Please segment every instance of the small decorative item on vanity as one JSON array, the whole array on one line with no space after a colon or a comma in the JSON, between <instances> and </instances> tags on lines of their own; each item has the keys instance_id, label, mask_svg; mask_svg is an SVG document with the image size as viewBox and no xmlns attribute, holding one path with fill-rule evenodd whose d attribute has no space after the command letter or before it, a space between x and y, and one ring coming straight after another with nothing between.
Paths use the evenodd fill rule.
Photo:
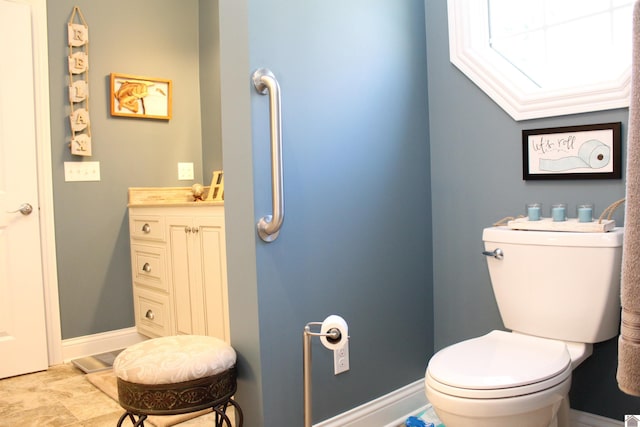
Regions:
<instances>
[{"instance_id":1,"label":"small decorative item on vanity","mask_svg":"<svg viewBox=\"0 0 640 427\"><path fill-rule=\"evenodd\" d=\"M208 195L206 200L213 201L220 201L224 200L224 182L223 171L214 171L212 175L212 179Z\"/></svg>"},{"instance_id":2,"label":"small decorative item on vanity","mask_svg":"<svg viewBox=\"0 0 640 427\"><path fill-rule=\"evenodd\" d=\"M192 186L192 190L194 201L201 201L203 200L204 188L202 184L197 183Z\"/></svg>"}]
</instances>

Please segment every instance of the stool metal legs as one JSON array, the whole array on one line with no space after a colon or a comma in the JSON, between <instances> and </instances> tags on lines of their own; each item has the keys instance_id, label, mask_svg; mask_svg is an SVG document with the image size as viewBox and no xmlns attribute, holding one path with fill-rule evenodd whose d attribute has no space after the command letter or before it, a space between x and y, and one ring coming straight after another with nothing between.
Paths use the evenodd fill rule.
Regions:
<instances>
[{"instance_id":1,"label":"stool metal legs","mask_svg":"<svg viewBox=\"0 0 640 427\"><path fill-rule=\"evenodd\" d=\"M230 398L227 401L212 408L215 415L215 427L234 427L230 419L226 414L226 410L230 407L235 408L235 427L243 427L243 414L241 408L237 402ZM144 427L144 422L147 418L147 415L143 414L137 414L127 411L120 418L117 424L117 427L122 427L125 420L129 419L134 427ZM136 420L136 416L139 418Z\"/></svg>"},{"instance_id":2,"label":"stool metal legs","mask_svg":"<svg viewBox=\"0 0 640 427\"><path fill-rule=\"evenodd\" d=\"M147 416L148 415L139 415L139 417L137 421L135 419L135 414L131 414L133 413L126 411L120 418L117 424L117 427L121 427L123 422L128 418L132 423L134 427L144 427L144 420L146 420Z\"/></svg>"},{"instance_id":3,"label":"stool metal legs","mask_svg":"<svg viewBox=\"0 0 640 427\"><path fill-rule=\"evenodd\" d=\"M243 427L243 414L241 409L239 405L232 399L230 399L222 405L217 406L213 408L216 415L215 427L223 427L226 425L222 423L225 422L227 427L233 427L230 420L226 414L226 410L231 406L233 406L235 410L236 420L236 427Z\"/></svg>"}]
</instances>

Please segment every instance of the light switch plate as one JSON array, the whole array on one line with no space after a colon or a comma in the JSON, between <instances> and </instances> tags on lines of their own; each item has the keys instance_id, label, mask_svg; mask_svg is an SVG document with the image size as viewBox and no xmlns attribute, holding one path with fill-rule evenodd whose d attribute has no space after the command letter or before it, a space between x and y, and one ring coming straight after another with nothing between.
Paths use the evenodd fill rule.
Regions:
<instances>
[{"instance_id":1,"label":"light switch plate","mask_svg":"<svg viewBox=\"0 0 640 427\"><path fill-rule=\"evenodd\" d=\"M100 181L100 163L97 161L92 161L88 162L64 162L65 182L91 181Z\"/></svg>"},{"instance_id":2,"label":"light switch plate","mask_svg":"<svg viewBox=\"0 0 640 427\"><path fill-rule=\"evenodd\" d=\"M192 162L179 162L178 165L178 180L193 180L194 178L194 166Z\"/></svg>"}]
</instances>

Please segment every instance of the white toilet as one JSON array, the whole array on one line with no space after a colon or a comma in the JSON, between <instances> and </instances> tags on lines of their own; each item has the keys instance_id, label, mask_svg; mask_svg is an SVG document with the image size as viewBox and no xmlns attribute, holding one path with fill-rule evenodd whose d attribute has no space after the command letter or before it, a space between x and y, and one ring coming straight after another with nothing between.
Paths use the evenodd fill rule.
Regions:
<instances>
[{"instance_id":1,"label":"white toilet","mask_svg":"<svg viewBox=\"0 0 640 427\"><path fill-rule=\"evenodd\" d=\"M569 427L569 393L572 370L592 354L592 343L608 340L618 334L620 315L620 277L623 229L618 228L606 233L580 233L512 230L506 227L492 227L482 231L492 285L504 326L513 332L493 331L486 335L449 346L436 353L429 361L425 378L427 398L446 427Z\"/></svg>"}]
</instances>

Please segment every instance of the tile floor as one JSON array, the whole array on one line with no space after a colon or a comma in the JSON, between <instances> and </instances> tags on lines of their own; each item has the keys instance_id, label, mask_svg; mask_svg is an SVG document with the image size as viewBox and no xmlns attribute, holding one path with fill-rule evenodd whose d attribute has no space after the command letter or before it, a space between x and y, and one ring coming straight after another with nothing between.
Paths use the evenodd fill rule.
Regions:
<instances>
[{"instance_id":1,"label":"tile floor","mask_svg":"<svg viewBox=\"0 0 640 427\"><path fill-rule=\"evenodd\" d=\"M0 380L0 427L115 427L123 410L117 403L86 380L84 373L71 364L65 364L52 367L46 371ZM204 420L195 419L178 425L193 427L198 426L211 425L211 422L205 424Z\"/></svg>"},{"instance_id":2,"label":"tile floor","mask_svg":"<svg viewBox=\"0 0 640 427\"><path fill-rule=\"evenodd\" d=\"M115 427L123 411L116 402L87 381L83 372L70 363L52 367L46 371L0 380L0 427ZM212 425L212 420L206 416L188 421L177 425L177 427L200 427ZM124 425L131 426L130 422Z\"/></svg>"},{"instance_id":3,"label":"tile floor","mask_svg":"<svg viewBox=\"0 0 640 427\"><path fill-rule=\"evenodd\" d=\"M70 364L63 364L51 368L46 371L4 379L0 381L0 426L49 426L56 427L71 426L114 427L123 410L118 404L95 387L85 379L84 373Z\"/></svg>"}]
</instances>

